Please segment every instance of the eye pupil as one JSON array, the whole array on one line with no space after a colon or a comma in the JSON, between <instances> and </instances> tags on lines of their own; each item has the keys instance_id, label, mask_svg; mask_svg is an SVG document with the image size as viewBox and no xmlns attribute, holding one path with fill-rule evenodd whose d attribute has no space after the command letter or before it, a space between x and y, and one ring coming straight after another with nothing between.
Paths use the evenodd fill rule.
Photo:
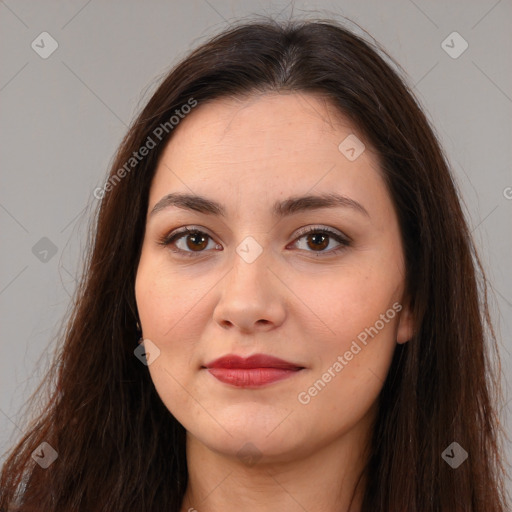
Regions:
<instances>
[{"instance_id":1,"label":"eye pupil","mask_svg":"<svg viewBox=\"0 0 512 512\"><path fill-rule=\"evenodd\" d=\"M204 249L207 245L207 237L200 233L191 233L186 237L187 239L187 247L192 250L200 249ZM189 242L192 238L196 241L191 244ZM197 244L197 240L199 239L200 241L198 246Z\"/></svg>"},{"instance_id":2,"label":"eye pupil","mask_svg":"<svg viewBox=\"0 0 512 512\"><path fill-rule=\"evenodd\" d=\"M328 243L325 243L328 238L328 236L324 234L318 233L313 233L315 234L310 234L308 237L309 240L314 240L313 244L316 246L311 248L319 249L323 249L328 246ZM315 244L322 244L320 247ZM319 236L320 240L317 238Z\"/></svg>"}]
</instances>

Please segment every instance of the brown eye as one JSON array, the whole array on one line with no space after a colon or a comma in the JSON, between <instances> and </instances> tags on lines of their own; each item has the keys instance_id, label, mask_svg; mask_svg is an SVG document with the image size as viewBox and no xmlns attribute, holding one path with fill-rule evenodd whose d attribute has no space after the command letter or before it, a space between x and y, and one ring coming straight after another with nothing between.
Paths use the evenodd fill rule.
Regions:
<instances>
[{"instance_id":1,"label":"brown eye","mask_svg":"<svg viewBox=\"0 0 512 512\"><path fill-rule=\"evenodd\" d=\"M310 248L315 249L322 250L326 248L329 244L329 236L322 233L315 233L307 235L308 244L311 242L311 245L308 245Z\"/></svg>"},{"instance_id":2,"label":"brown eye","mask_svg":"<svg viewBox=\"0 0 512 512\"><path fill-rule=\"evenodd\" d=\"M200 232L193 232L185 236L186 244L188 248L194 251L199 250L199 251L203 249L207 246L207 242L208 236Z\"/></svg>"},{"instance_id":3,"label":"brown eye","mask_svg":"<svg viewBox=\"0 0 512 512\"><path fill-rule=\"evenodd\" d=\"M299 241L304 238L306 241L304 250L315 253L319 256L336 254L351 245L350 239L342 234L327 228L307 227L299 231L299 238L296 239L295 245L298 245ZM329 250L325 250L330 244L332 240L339 244L338 247Z\"/></svg>"},{"instance_id":4,"label":"brown eye","mask_svg":"<svg viewBox=\"0 0 512 512\"><path fill-rule=\"evenodd\" d=\"M158 243L164 246L170 246L171 252L182 254L186 256L194 256L194 253L203 253L208 247L209 240L213 243L213 247L209 248L220 248L207 233L197 229L185 228L165 236Z\"/></svg>"}]
</instances>

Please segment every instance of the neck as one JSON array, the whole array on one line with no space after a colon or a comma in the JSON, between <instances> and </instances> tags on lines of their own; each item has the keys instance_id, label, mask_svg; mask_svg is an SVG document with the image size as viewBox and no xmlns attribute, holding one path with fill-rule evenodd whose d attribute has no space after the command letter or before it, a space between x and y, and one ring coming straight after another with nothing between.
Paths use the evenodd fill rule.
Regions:
<instances>
[{"instance_id":1,"label":"neck","mask_svg":"<svg viewBox=\"0 0 512 512\"><path fill-rule=\"evenodd\" d=\"M316 446L307 454L301 447L297 452L274 460L258 461L251 465L232 455L221 454L210 449L187 431L187 462L189 475L187 488L182 504L181 512L229 512L233 511L256 512L268 512L278 510L294 511L314 510L318 512L360 512L365 483L364 467L367 461L369 441L371 432L371 415L363 429L361 424L332 441L321 446Z\"/></svg>"}]
</instances>

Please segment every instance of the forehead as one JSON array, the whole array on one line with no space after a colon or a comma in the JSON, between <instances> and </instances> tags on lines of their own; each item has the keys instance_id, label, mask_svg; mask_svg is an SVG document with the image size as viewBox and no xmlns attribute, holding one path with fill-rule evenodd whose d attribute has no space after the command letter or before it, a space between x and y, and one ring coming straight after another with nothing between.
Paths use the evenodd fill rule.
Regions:
<instances>
[{"instance_id":1,"label":"forehead","mask_svg":"<svg viewBox=\"0 0 512 512\"><path fill-rule=\"evenodd\" d=\"M252 206L292 195L301 195L309 191L321 193L336 191L353 197L358 201L384 199L387 194L379 168L378 157L356 128L331 104L319 96L305 93L278 94L272 93L240 98L219 99L199 105L181 121L160 157L150 193L150 208L165 194L176 191L205 195L229 198L228 191L240 201L251 201ZM359 141L364 150L356 159L350 159L340 150L347 139L351 141Z\"/></svg>"},{"instance_id":2,"label":"forehead","mask_svg":"<svg viewBox=\"0 0 512 512\"><path fill-rule=\"evenodd\" d=\"M187 157L195 159L197 153L184 155L190 145L200 154L204 152L217 157L228 154L232 157L266 159L271 153L276 159L285 156L292 158L303 157L313 152L317 158L319 153L325 153L327 146L331 145L331 151L325 157L340 156L338 148L341 136L356 132L354 128L331 103L319 96L297 92L284 94L271 93L254 95L242 98L222 98L198 105L179 125L166 149L182 159Z\"/></svg>"}]
</instances>

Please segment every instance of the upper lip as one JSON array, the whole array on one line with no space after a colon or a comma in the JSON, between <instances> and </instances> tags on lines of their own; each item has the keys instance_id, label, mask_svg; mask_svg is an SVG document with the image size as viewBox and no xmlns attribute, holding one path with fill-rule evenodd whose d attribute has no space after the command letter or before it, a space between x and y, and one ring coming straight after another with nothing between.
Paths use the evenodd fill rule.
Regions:
<instances>
[{"instance_id":1,"label":"upper lip","mask_svg":"<svg viewBox=\"0 0 512 512\"><path fill-rule=\"evenodd\" d=\"M244 358L235 354L228 354L212 361L205 365L206 368L248 369L261 368L274 368L294 370L302 369L303 367L294 363L265 354L255 354L247 358Z\"/></svg>"}]
</instances>

